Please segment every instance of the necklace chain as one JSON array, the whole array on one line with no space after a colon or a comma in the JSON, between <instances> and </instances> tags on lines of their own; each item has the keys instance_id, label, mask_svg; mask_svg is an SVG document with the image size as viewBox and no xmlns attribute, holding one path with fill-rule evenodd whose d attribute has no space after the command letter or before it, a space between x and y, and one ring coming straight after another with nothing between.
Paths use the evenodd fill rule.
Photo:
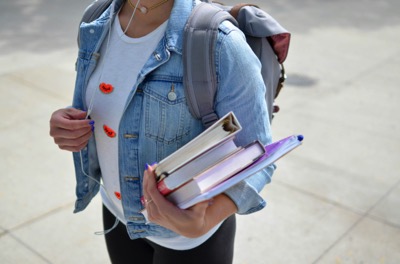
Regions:
<instances>
[{"instance_id":1,"label":"necklace chain","mask_svg":"<svg viewBox=\"0 0 400 264\"><path fill-rule=\"evenodd\" d=\"M141 13L146 14L151 10L152 10L168 2L168 0L162 0L154 4L149 7L147 7L141 4L140 5L138 8ZM133 4L131 0L128 0L129 5L133 8L135 8L136 5L137 7L137 2L135 6L135 4Z\"/></svg>"}]
</instances>

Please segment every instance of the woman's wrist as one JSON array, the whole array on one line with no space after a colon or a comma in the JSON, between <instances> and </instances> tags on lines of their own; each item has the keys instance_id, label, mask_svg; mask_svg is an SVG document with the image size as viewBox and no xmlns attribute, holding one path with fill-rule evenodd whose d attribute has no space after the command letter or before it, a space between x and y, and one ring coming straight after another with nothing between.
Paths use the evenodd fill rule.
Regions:
<instances>
[{"instance_id":1,"label":"woman's wrist","mask_svg":"<svg viewBox=\"0 0 400 264\"><path fill-rule=\"evenodd\" d=\"M212 204L207 208L206 217L206 224L207 232L213 228L215 226L237 212L237 208L235 204L228 196L224 194L221 194L215 197L211 201Z\"/></svg>"}]
</instances>

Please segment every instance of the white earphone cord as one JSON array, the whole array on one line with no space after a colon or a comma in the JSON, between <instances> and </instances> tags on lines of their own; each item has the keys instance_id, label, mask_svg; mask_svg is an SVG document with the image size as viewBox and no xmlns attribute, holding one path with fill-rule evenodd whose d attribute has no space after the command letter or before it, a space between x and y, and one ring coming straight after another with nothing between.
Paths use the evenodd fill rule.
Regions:
<instances>
[{"instance_id":1,"label":"white earphone cord","mask_svg":"<svg viewBox=\"0 0 400 264\"><path fill-rule=\"evenodd\" d=\"M82 151L80 151L80 156L81 170L83 174L91 180L97 183L104 191L108 198L110 202L114 207L114 205L104 185L99 181L85 172L83 166L83 162ZM109 229L101 231L97 231L93 234L98 235L105 235L112 231L112 230L116 228L119 223L119 220L116 216L116 219L114 225Z\"/></svg>"},{"instance_id":2,"label":"white earphone cord","mask_svg":"<svg viewBox=\"0 0 400 264\"><path fill-rule=\"evenodd\" d=\"M103 189L106 194L112 205L114 205L111 198L104 185L84 171L82 152L83 151L80 151L80 155L81 169L83 174L91 180L97 183ZM88 119L93 109L94 104L94 100L98 89L96 89L94 93L92 95L89 104L87 113L85 119ZM110 229L102 231L98 231L93 234L97 235L105 235L112 231L112 230L116 228L120 221L118 220L117 216L114 224ZM131 24L140 2L140 0L136 3L136 4L129 21L128 24L123 33L125 34L129 28ZM108 51L109 53L109 48L112 24L112 20L110 20L109 27L109 32L107 38L105 57L107 57ZM100 80L102 79L104 71L104 63L103 63L99 79ZM114 6L112 6L110 10L114 10ZM113 15L113 18L117 13L116 11Z\"/></svg>"},{"instance_id":3,"label":"white earphone cord","mask_svg":"<svg viewBox=\"0 0 400 264\"><path fill-rule=\"evenodd\" d=\"M91 96L85 120L86 119L88 119L93 109L95 96L97 95L98 89L96 89ZM140 3L140 0L138 0L133 11L127 26L123 32L125 34L131 25L133 19L138 7ZM112 24L112 20L110 20L109 27L109 32L107 38L106 49L104 57L106 58L108 54L109 50L109 46L111 35ZM104 64L103 62L99 78L99 83L103 76L104 70ZM111 10L114 10L114 1L113 3L112 2L113 6L112 5ZM119 11L114 13L113 14L113 18L117 13L118 15Z\"/></svg>"}]
</instances>

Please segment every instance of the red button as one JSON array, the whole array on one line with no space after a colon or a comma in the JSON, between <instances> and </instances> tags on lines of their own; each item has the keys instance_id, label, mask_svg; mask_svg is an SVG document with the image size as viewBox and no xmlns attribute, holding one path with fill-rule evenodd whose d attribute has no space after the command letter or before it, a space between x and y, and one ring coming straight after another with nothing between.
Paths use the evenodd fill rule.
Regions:
<instances>
[{"instance_id":1,"label":"red button","mask_svg":"<svg viewBox=\"0 0 400 264\"><path fill-rule=\"evenodd\" d=\"M108 137L113 138L116 136L116 132L112 129L106 125L103 125L104 132L106 133Z\"/></svg>"},{"instance_id":2,"label":"red button","mask_svg":"<svg viewBox=\"0 0 400 264\"><path fill-rule=\"evenodd\" d=\"M112 93L114 89L114 88L111 84L103 83L105 82L101 83L100 82L99 88L103 93L108 94Z\"/></svg>"}]
</instances>

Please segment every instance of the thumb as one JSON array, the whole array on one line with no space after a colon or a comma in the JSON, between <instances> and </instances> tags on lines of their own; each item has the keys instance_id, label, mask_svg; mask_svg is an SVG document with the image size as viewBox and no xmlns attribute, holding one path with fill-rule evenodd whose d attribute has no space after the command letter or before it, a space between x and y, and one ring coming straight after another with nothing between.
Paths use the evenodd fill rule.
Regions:
<instances>
[{"instance_id":1,"label":"thumb","mask_svg":"<svg viewBox=\"0 0 400 264\"><path fill-rule=\"evenodd\" d=\"M78 120L85 119L88 112L84 111L74 108L67 108L67 111L65 112L69 118L70 119L74 120Z\"/></svg>"}]
</instances>

